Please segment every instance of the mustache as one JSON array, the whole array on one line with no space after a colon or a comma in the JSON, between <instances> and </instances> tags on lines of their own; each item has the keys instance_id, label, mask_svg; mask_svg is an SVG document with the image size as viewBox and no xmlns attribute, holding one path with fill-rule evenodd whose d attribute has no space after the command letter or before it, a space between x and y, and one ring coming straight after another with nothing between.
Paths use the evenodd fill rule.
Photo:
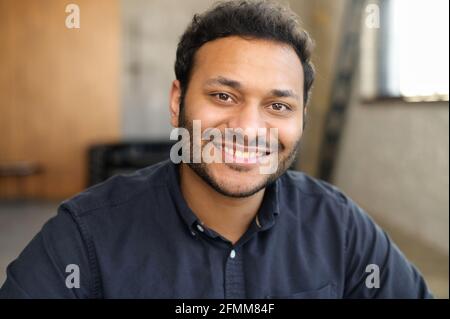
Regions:
<instances>
[{"instance_id":1,"label":"mustache","mask_svg":"<svg viewBox=\"0 0 450 319\"><path fill-rule=\"evenodd\" d=\"M243 129L238 129L231 134L227 133L226 128L224 132L220 131L222 136L221 143L217 143L218 141L214 139L215 135L211 133L213 130L217 130L217 128L207 128L203 133L202 139L204 143L213 142L218 146L226 146L232 148L236 150L248 151L257 150L263 151L267 153L280 152L284 150L285 148L284 144L277 138L272 137L265 134L242 134ZM236 130L231 128L229 129Z\"/></svg>"}]
</instances>

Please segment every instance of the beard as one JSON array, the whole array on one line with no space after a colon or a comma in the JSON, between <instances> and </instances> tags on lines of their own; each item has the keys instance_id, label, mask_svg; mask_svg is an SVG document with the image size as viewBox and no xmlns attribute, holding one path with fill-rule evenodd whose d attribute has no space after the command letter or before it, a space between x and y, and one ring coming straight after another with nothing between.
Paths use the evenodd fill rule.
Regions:
<instances>
[{"instance_id":1,"label":"beard","mask_svg":"<svg viewBox=\"0 0 450 319\"><path fill-rule=\"evenodd\" d=\"M291 149L286 149L282 143L278 140L279 149L278 164L276 171L271 174L264 174L265 178L257 184L244 191L230 191L227 187L216 180L211 173L209 165L213 165L214 164L199 163L195 163L191 160L186 164L205 182L217 192L225 196L235 198L243 198L251 196L263 189L275 181L290 168L295 161L301 145L301 138L300 136ZM184 105L181 104L179 118L179 126L188 130L190 138L190 142L191 148L194 144L193 139L193 120L186 118ZM240 172L245 173L247 169L231 163L223 163L231 169Z\"/></svg>"}]
</instances>

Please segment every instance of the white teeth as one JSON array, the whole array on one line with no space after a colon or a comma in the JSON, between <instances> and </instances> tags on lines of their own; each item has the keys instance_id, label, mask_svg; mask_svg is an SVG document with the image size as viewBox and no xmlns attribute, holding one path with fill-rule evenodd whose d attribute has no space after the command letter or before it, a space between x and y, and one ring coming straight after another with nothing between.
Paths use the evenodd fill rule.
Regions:
<instances>
[{"instance_id":1,"label":"white teeth","mask_svg":"<svg viewBox=\"0 0 450 319\"><path fill-rule=\"evenodd\" d=\"M225 152L231 155L234 155L233 150L225 146Z\"/></svg>"},{"instance_id":2,"label":"white teeth","mask_svg":"<svg viewBox=\"0 0 450 319\"><path fill-rule=\"evenodd\" d=\"M234 151L233 148L225 146L224 145L223 149L226 153L232 156L245 159L257 159L255 158L266 156L266 152L260 151L255 152L251 151L250 152L246 151L242 151L238 150Z\"/></svg>"}]
</instances>

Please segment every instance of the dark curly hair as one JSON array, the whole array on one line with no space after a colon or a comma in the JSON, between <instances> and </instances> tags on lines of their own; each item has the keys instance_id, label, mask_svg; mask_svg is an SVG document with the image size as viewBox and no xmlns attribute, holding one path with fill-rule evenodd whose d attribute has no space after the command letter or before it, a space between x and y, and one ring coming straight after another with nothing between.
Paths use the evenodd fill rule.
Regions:
<instances>
[{"instance_id":1,"label":"dark curly hair","mask_svg":"<svg viewBox=\"0 0 450 319\"><path fill-rule=\"evenodd\" d=\"M193 19L182 36L178 45L176 54L175 71L176 78L180 81L181 91L181 104L183 104L194 62L195 53L201 46L210 41L230 36L271 40L290 45L296 52L302 62L304 77L304 106L308 102L315 74L314 68L311 59L312 41L308 33L299 27L298 16L288 8L270 1L233 0L219 3L209 10L201 14L194 15Z\"/></svg>"}]
</instances>

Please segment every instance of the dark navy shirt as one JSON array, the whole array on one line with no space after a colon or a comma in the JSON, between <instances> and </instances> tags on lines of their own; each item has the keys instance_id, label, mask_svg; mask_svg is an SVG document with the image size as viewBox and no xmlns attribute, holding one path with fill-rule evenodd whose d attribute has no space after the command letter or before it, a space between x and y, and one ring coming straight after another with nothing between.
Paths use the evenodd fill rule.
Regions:
<instances>
[{"instance_id":1,"label":"dark navy shirt","mask_svg":"<svg viewBox=\"0 0 450 319\"><path fill-rule=\"evenodd\" d=\"M48 221L15 261L8 266L6 281L0 291L0 297L21 298L422 298L431 296L421 275L377 225L353 202L333 186L300 173L288 171L267 188L259 212L246 232L235 245L204 225L189 208L181 193L177 165L167 161L138 171L131 175L116 176L62 203L56 216ZM79 276L79 288L74 287L74 274Z\"/></svg>"}]
</instances>

